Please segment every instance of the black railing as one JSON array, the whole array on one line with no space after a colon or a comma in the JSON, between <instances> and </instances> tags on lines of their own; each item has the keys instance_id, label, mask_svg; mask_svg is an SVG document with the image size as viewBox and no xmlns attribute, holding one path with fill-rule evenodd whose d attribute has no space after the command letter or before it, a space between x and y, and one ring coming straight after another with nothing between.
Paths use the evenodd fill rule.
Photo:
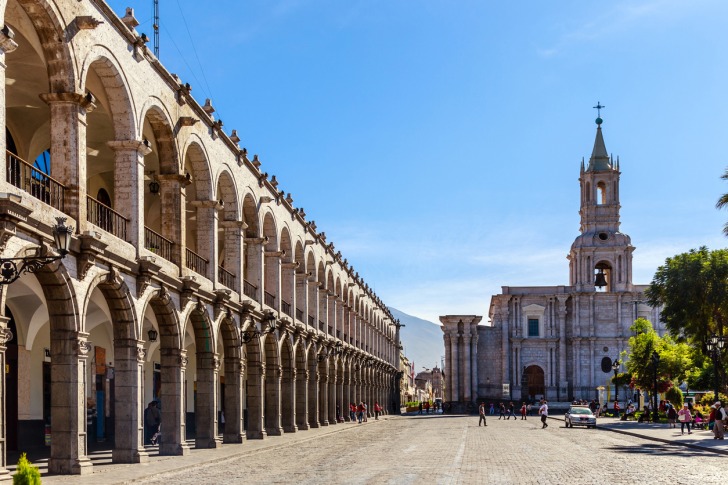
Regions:
<instances>
[{"instance_id":1,"label":"black railing","mask_svg":"<svg viewBox=\"0 0 728 485\"><path fill-rule=\"evenodd\" d=\"M6 155L6 176L7 182L23 190L39 200L61 211L64 211L65 193L65 186L37 168L7 150Z\"/></svg>"},{"instance_id":2,"label":"black railing","mask_svg":"<svg viewBox=\"0 0 728 485\"><path fill-rule=\"evenodd\" d=\"M328 333L329 335L333 335L333 328L330 324L328 327Z\"/></svg>"},{"instance_id":3,"label":"black railing","mask_svg":"<svg viewBox=\"0 0 728 485\"><path fill-rule=\"evenodd\" d=\"M304 320L304 314L302 310L297 308L296 311L296 319L299 321L303 322Z\"/></svg>"},{"instance_id":4,"label":"black railing","mask_svg":"<svg viewBox=\"0 0 728 485\"><path fill-rule=\"evenodd\" d=\"M254 285L246 280L244 280L243 285L243 293L250 298L254 300L257 300L257 286Z\"/></svg>"},{"instance_id":5,"label":"black railing","mask_svg":"<svg viewBox=\"0 0 728 485\"><path fill-rule=\"evenodd\" d=\"M127 240L127 219L110 207L97 200L92 197L87 195L87 220L91 223L125 241Z\"/></svg>"},{"instance_id":6,"label":"black railing","mask_svg":"<svg viewBox=\"0 0 728 485\"><path fill-rule=\"evenodd\" d=\"M286 300L281 300L281 311L285 314L292 317L291 312L291 307L290 303L285 301Z\"/></svg>"},{"instance_id":7,"label":"black railing","mask_svg":"<svg viewBox=\"0 0 728 485\"><path fill-rule=\"evenodd\" d=\"M308 325L312 327L315 325L315 320L313 316L309 315L308 316Z\"/></svg>"},{"instance_id":8,"label":"black railing","mask_svg":"<svg viewBox=\"0 0 728 485\"><path fill-rule=\"evenodd\" d=\"M265 291L264 294L264 303L268 306L274 308L275 306L275 296L269 292Z\"/></svg>"},{"instance_id":9,"label":"black railing","mask_svg":"<svg viewBox=\"0 0 728 485\"><path fill-rule=\"evenodd\" d=\"M323 321L319 320L319 330L323 332L325 327L325 325Z\"/></svg>"},{"instance_id":10,"label":"black railing","mask_svg":"<svg viewBox=\"0 0 728 485\"><path fill-rule=\"evenodd\" d=\"M190 269L203 276L207 277L208 260L199 255L188 248L186 248L186 267Z\"/></svg>"},{"instance_id":11,"label":"black railing","mask_svg":"<svg viewBox=\"0 0 728 485\"><path fill-rule=\"evenodd\" d=\"M232 273L224 268L218 265L218 282L226 287L231 289L235 289L236 275Z\"/></svg>"},{"instance_id":12,"label":"black railing","mask_svg":"<svg viewBox=\"0 0 728 485\"><path fill-rule=\"evenodd\" d=\"M173 242L165 238L159 234L145 226L144 239L144 247L152 252L169 261L172 261L172 248L174 244Z\"/></svg>"}]
</instances>

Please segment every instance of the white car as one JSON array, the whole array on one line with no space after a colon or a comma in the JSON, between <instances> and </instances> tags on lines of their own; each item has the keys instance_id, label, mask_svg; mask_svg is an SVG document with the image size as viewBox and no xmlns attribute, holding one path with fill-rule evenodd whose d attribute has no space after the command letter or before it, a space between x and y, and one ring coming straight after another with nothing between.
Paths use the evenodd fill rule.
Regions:
<instances>
[{"instance_id":1,"label":"white car","mask_svg":"<svg viewBox=\"0 0 728 485\"><path fill-rule=\"evenodd\" d=\"M571 406L565 415L565 427L582 426L596 428L596 417L590 409L586 406Z\"/></svg>"}]
</instances>

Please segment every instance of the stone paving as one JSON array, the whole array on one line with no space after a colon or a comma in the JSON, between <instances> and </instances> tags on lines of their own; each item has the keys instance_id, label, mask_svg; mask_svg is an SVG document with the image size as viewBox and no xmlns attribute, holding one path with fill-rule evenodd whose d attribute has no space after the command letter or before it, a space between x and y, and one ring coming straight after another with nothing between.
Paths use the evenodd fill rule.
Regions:
<instances>
[{"instance_id":1,"label":"stone paving","mask_svg":"<svg viewBox=\"0 0 728 485\"><path fill-rule=\"evenodd\" d=\"M44 477L44 484L65 483L233 484L282 483L312 484L329 483L365 484L399 484L422 483L453 484L561 484L568 483L591 484L648 483L693 484L728 483L728 457L709 449L688 448L679 443L665 442L612 432L606 428L620 425L616 420L596 429L566 429L558 418L551 418L547 429L542 429L538 418L505 421L489 416L487 427L478 427L478 417L430 415L420 416L387 417L361 425L347 424L232 446L216 450L200 450L185 457L157 458L149 465L112 465L96 467L96 474L85 477ZM726 443L710 439L707 434L696 438L719 448ZM673 430L655 428L652 432L670 435Z\"/></svg>"}]
</instances>

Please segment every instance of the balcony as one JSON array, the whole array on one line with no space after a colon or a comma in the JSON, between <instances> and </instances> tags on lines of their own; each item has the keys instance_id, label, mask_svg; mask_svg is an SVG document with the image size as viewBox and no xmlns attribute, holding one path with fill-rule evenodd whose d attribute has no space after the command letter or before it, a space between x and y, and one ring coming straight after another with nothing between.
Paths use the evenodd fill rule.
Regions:
<instances>
[{"instance_id":1,"label":"balcony","mask_svg":"<svg viewBox=\"0 0 728 485\"><path fill-rule=\"evenodd\" d=\"M152 230L145 226L144 239L144 247L150 251L169 261L172 261L172 250L174 243Z\"/></svg>"},{"instance_id":2,"label":"balcony","mask_svg":"<svg viewBox=\"0 0 728 485\"><path fill-rule=\"evenodd\" d=\"M290 317L291 316L291 307L290 303L283 300L281 300L281 310L282 312Z\"/></svg>"},{"instance_id":3,"label":"balcony","mask_svg":"<svg viewBox=\"0 0 728 485\"><path fill-rule=\"evenodd\" d=\"M110 207L97 200L90 196L87 196L87 221L97 226L103 230L125 241L127 240L127 219Z\"/></svg>"},{"instance_id":4,"label":"balcony","mask_svg":"<svg viewBox=\"0 0 728 485\"><path fill-rule=\"evenodd\" d=\"M218 265L218 282L226 287L231 289L235 289L236 275L232 273L224 268Z\"/></svg>"},{"instance_id":5,"label":"balcony","mask_svg":"<svg viewBox=\"0 0 728 485\"><path fill-rule=\"evenodd\" d=\"M208 260L199 255L188 248L186 248L186 267L205 277L207 277Z\"/></svg>"},{"instance_id":6,"label":"balcony","mask_svg":"<svg viewBox=\"0 0 728 485\"><path fill-rule=\"evenodd\" d=\"M272 308L275 308L275 296L269 292L265 291L264 294L264 304Z\"/></svg>"},{"instance_id":7,"label":"balcony","mask_svg":"<svg viewBox=\"0 0 728 485\"><path fill-rule=\"evenodd\" d=\"M35 198L56 209L63 211L64 209L65 192L66 188L59 182L32 165L6 150L6 170L7 182L20 189L28 193Z\"/></svg>"},{"instance_id":8,"label":"balcony","mask_svg":"<svg viewBox=\"0 0 728 485\"><path fill-rule=\"evenodd\" d=\"M256 286L244 279L243 284L243 293L248 297L254 300L257 300L257 286Z\"/></svg>"}]
</instances>

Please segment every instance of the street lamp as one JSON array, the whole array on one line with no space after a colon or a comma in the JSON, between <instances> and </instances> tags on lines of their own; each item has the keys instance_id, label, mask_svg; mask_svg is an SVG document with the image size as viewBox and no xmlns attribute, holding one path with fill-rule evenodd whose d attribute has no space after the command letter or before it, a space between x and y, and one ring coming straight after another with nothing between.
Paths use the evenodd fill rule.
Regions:
<instances>
[{"instance_id":1,"label":"street lamp","mask_svg":"<svg viewBox=\"0 0 728 485\"><path fill-rule=\"evenodd\" d=\"M46 265L58 260L62 259L68 254L71 239L73 232L73 227L65 225L66 217L56 217L57 224L53 228L54 241L58 255L56 256L49 256L40 248L40 255L15 258L0 258L0 285L5 285L10 284L17 280L24 273L34 273Z\"/></svg>"},{"instance_id":2,"label":"street lamp","mask_svg":"<svg viewBox=\"0 0 728 485\"><path fill-rule=\"evenodd\" d=\"M728 337L713 334L706 343L707 350L711 353L712 361L713 359L715 377L714 378L714 385L715 401L719 401L720 379L719 373L721 352L726 344Z\"/></svg>"},{"instance_id":3,"label":"street lamp","mask_svg":"<svg viewBox=\"0 0 728 485\"><path fill-rule=\"evenodd\" d=\"M651 357L651 361L653 365L654 371L654 378L653 401L653 422L658 422L658 414L657 391L657 374L658 366L660 361L660 357L657 351L653 351Z\"/></svg>"},{"instance_id":4,"label":"street lamp","mask_svg":"<svg viewBox=\"0 0 728 485\"><path fill-rule=\"evenodd\" d=\"M613 384L614 382L615 394L615 401L618 402L618 383L617 385L618 370L621 364L620 360L615 359L612 364L612 369L614 373Z\"/></svg>"}]
</instances>

